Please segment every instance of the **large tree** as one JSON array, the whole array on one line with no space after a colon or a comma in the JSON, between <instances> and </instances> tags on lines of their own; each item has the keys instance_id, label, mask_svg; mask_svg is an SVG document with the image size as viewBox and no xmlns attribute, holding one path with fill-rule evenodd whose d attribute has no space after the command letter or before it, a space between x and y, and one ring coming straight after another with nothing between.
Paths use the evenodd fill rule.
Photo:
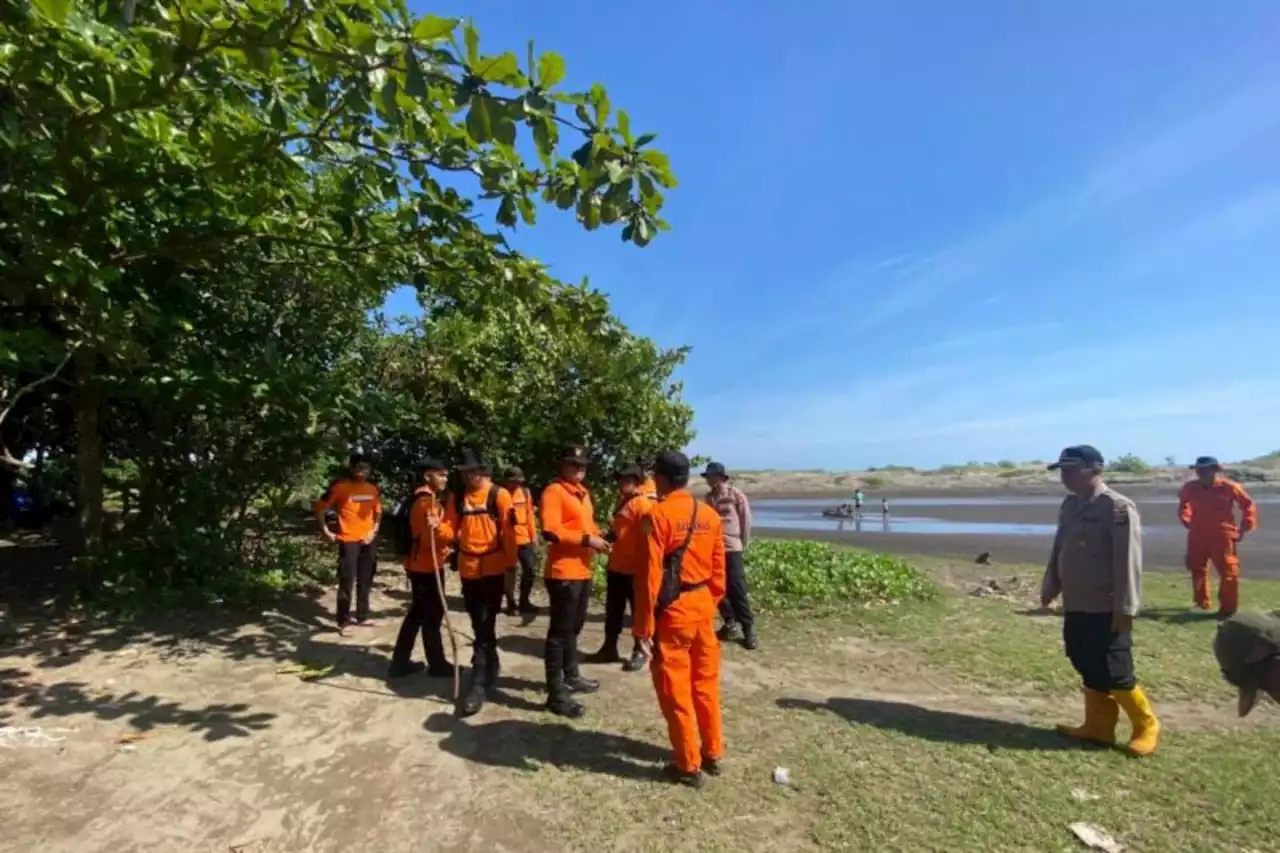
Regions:
<instances>
[{"instance_id":1,"label":"large tree","mask_svg":"<svg viewBox=\"0 0 1280 853\"><path fill-rule=\"evenodd\" d=\"M74 458L81 528L91 553L103 547L103 470L125 470L139 494L141 528L211 532L350 434L379 379L352 360L369 341L366 317L397 284L413 283L423 295L431 341L446 342L455 367L472 345L460 324L493 325L475 311L502 304L536 336L539 319L571 298L590 303L597 327L558 349L560 369L573 372L577 356L601 364L600 342L610 334L630 348L602 373L624 380L632 362L643 388L678 359L624 333L598 295L561 286L478 222L477 202L490 206L501 226L533 225L541 200L573 213L586 229L618 225L623 238L643 247L661 229L662 190L675 185L667 160L596 85L585 92L561 92L565 63L553 52L489 52L468 22L428 15L417 17L393 0L176 0L146 3L0 0L0 296L6 309L0 325L0 437L5 467L22 471L32 447ZM636 437L593 421L587 438L628 453ZM467 418L470 391L431 376L449 411ZM668 420L672 437L687 433L688 413L677 402L641 416ZM435 422L445 433L492 427L478 418ZM427 347L411 369L426 377L437 359ZM567 407L604 392L594 386L566 394ZM511 450L538 447L531 439L510 440ZM388 430L405 437L402 420Z\"/></svg>"}]
</instances>

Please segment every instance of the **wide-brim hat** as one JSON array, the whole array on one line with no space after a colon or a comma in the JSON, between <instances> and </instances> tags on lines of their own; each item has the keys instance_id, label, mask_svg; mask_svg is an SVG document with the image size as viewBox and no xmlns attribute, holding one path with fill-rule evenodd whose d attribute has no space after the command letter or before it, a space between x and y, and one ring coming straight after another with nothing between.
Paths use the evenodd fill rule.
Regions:
<instances>
[{"instance_id":1,"label":"wide-brim hat","mask_svg":"<svg viewBox=\"0 0 1280 853\"><path fill-rule=\"evenodd\" d=\"M502 478L503 482L524 483L526 478L522 469L515 466L510 466L503 471Z\"/></svg>"},{"instance_id":2,"label":"wide-brim hat","mask_svg":"<svg viewBox=\"0 0 1280 853\"><path fill-rule=\"evenodd\" d=\"M1256 703L1266 669L1280 653L1280 619L1274 614L1237 613L1220 624L1214 642L1214 650L1223 678L1238 689L1237 708L1239 717L1247 716Z\"/></svg>"},{"instance_id":3,"label":"wide-brim hat","mask_svg":"<svg viewBox=\"0 0 1280 853\"><path fill-rule=\"evenodd\" d=\"M579 465L585 466L589 464L589 456L586 448L581 445L569 445L562 450L557 460L558 463Z\"/></svg>"},{"instance_id":4,"label":"wide-brim hat","mask_svg":"<svg viewBox=\"0 0 1280 853\"><path fill-rule=\"evenodd\" d=\"M1189 467L1194 470L1199 469L1208 469L1221 470L1222 466L1217 457L1207 456L1201 456L1196 458L1195 462Z\"/></svg>"},{"instance_id":5,"label":"wide-brim hat","mask_svg":"<svg viewBox=\"0 0 1280 853\"><path fill-rule=\"evenodd\" d=\"M633 464L624 466L617 471L614 478L620 481L629 478L641 483L645 478L645 471L638 465Z\"/></svg>"},{"instance_id":6,"label":"wide-brim hat","mask_svg":"<svg viewBox=\"0 0 1280 853\"><path fill-rule=\"evenodd\" d=\"M455 469L460 472L479 471L489 471L489 465L482 455L469 449L465 449L461 452L458 463L455 465Z\"/></svg>"},{"instance_id":7,"label":"wide-brim hat","mask_svg":"<svg viewBox=\"0 0 1280 853\"><path fill-rule=\"evenodd\" d=\"M1052 471L1065 468L1070 469L1086 468L1098 471L1102 469L1105 463L1103 455L1094 447L1087 445L1065 447L1061 452L1057 461L1048 465L1047 469Z\"/></svg>"},{"instance_id":8,"label":"wide-brim hat","mask_svg":"<svg viewBox=\"0 0 1280 853\"><path fill-rule=\"evenodd\" d=\"M421 473L438 472L445 472L449 469L443 462L435 458L426 458L420 462L418 468Z\"/></svg>"},{"instance_id":9,"label":"wide-brim hat","mask_svg":"<svg viewBox=\"0 0 1280 853\"><path fill-rule=\"evenodd\" d=\"M727 479L729 476L724 465L717 462L710 462L702 473L702 477L716 476L723 477Z\"/></svg>"}]
</instances>

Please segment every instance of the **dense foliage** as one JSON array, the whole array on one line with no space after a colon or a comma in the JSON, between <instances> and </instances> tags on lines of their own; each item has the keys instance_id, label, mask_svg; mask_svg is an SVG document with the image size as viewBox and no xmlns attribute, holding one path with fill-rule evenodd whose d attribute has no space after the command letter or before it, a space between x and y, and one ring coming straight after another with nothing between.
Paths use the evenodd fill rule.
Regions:
<instances>
[{"instance_id":1,"label":"dense foliage","mask_svg":"<svg viewBox=\"0 0 1280 853\"><path fill-rule=\"evenodd\" d=\"M684 353L661 351L614 320L602 295L557 281L478 222L489 212L503 228L534 224L540 201L571 212L584 227L619 226L623 238L643 247L661 229L662 190L675 184L666 158L596 84L588 92L561 92L565 63L555 53L486 52L469 22L410 14L400 0L99 0L0 0L0 420L1 487L19 478L69 482L87 553L117 557L151 584L206 584L239 566L257 571L285 560L269 543L272 513L357 445L374 455L390 479L425 451L449 455L468 442L504 461L544 466L552 446L584 440L606 461L690 439L690 415L670 377ZM402 283L417 286L426 314L417 327L393 332L368 316ZM119 518L106 497L119 494Z\"/></svg>"},{"instance_id":2,"label":"dense foliage","mask_svg":"<svg viewBox=\"0 0 1280 853\"><path fill-rule=\"evenodd\" d=\"M884 554L855 551L813 541L756 540L749 545L744 558L753 601L766 609L782 609L819 605L844 606L888 603L911 600L926 600L937 595L936 585L923 573L900 558Z\"/></svg>"}]
</instances>

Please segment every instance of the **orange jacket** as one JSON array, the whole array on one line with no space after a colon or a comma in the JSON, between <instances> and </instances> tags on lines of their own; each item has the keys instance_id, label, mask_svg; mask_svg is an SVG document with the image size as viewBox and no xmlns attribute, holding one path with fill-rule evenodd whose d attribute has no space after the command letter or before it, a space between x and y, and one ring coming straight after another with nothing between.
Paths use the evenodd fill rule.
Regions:
<instances>
[{"instance_id":1,"label":"orange jacket","mask_svg":"<svg viewBox=\"0 0 1280 853\"><path fill-rule=\"evenodd\" d=\"M688 490L682 489L668 495L651 509L647 517L647 544L648 558L643 577L638 576L635 584L636 598L632 633L639 639L653 636L656 621L675 628L695 625L713 620L726 589L725 550L721 519L714 508L694 498ZM681 581L686 584L705 583L702 587L685 592L656 620L654 612L662 583L664 557L682 545L696 508L696 519L692 536L682 564Z\"/></svg>"},{"instance_id":2,"label":"orange jacket","mask_svg":"<svg viewBox=\"0 0 1280 853\"><path fill-rule=\"evenodd\" d=\"M452 543L456 533L444 517L444 507L450 498L447 493L438 497L426 486L415 489L415 498L409 518L413 544L405 563L406 571L418 573L431 573L445 566L447 558L452 551ZM434 532L435 558L433 562L431 551L432 536L430 530L430 523L433 518L438 522Z\"/></svg>"},{"instance_id":3,"label":"orange jacket","mask_svg":"<svg viewBox=\"0 0 1280 853\"><path fill-rule=\"evenodd\" d=\"M360 542L372 536L376 531L382 510L380 488L371 482L343 478L332 482L318 501L314 505L315 513L321 514L330 509L336 509L338 514L338 524L337 539L342 542Z\"/></svg>"},{"instance_id":4,"label":"orange jacket","mask_svg":"<svg viewBox=\"0 0 1280 853\"><path fill-rule=\"evenodd\" d=\"M1179 520L1193 533L1248 533L1257 526L1257 512L1255 504L1244 488L1237 483L1219 476L1211 486L1203 486L1197 481L1186 482L1181 489L1179 496ZM1240 509L1240 527L1238 532L1234 509L1237 504Z\"/></svg>"},{"instance_id":5,"label":"orange jacket","mask_svg":"<svg viewBox=\"0 0 1280 853\"><path fill-rule=\"evenodd\" d=\"M611 520L609 539L613 543L608 562L608 571L620 574L633 575L638 572L643 573L648 559L647 542L642 522L655 503L642 494L636 494L619 505Z\"/></svg>"},{"instance_id":6,"label":"orange jacket","mask_svg":"<svg viewBox=\"0 0 1280 853\"><path fill-rule=\"evenodd\" d=\"M592 561L594 553L585 543L590 537L601 535L594 518L594 509L588 490L583 486L558 478L542 492L539 511L543 527L543 538L549 543L546 566L546 578L561 580L589 580L592 576Z\"/></svg>"},{"instance_id":7,"label":"orange jacket","mask_svg":"<svg viewBox=\"0 0 1280 853\"><path fill-rule=\"evenodd\" d=\"M503 574L518 563L515 528L511 523L512 501L509 492L490 482L462 495L461 512L457 497L446 504L445 522L451 530L458 555L458 573L464 580ZM496 490L492 505L495 514L489 512L491 490Z\"/></svg>"},{"instance_id":8,"label":"orange jacket","mask_svg":"<svg viewBox=\"0 0 1280 853\"><path fill-rule=\"evenodd\" d=\"M521 486L515 492L510 492L512 501L516 540L517 546L524 546L536 542L538 537L538 531L535 518L532 496L528 488Z\"/></svg>"}]
</instances>

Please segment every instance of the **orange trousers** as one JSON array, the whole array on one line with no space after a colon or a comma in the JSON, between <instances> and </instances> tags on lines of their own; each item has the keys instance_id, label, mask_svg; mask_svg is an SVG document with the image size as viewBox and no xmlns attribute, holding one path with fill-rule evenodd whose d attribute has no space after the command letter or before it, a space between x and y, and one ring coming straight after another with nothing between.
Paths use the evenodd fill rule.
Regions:
<instances>
[{"instance_id":1,"label":"orange trousers","mask_svg":"<svg viewBox=\"0 0 1280 853\"><path fill-rule=\"evenodd\" d=\"M695 626L673 626L660 622L656 632L651 672L659 704L667 723L676 766L682 773L691 773L700 768L703 759L720 759L724 754L720 694L721 649L714 630L714 616Z\"/></svg>"},{"instance_id":2,"label":"orange trousers","mask_svg":"<svg viewBox=\"0 0 1280 853\"><path fill-rule=\"evenodd\" d=\"M1236 540L1233 531L1194 531L1189 534L1187 542L1186 565L1192 576L1193 590L1196 605L1203 609L1210 609L1212 598L1208 567L1211 562L1220 579L1218 595L1220 610L1231 613L1238 609L1238 584L1240 568L1236 550Z\"/></svg>"}]
</instances>

